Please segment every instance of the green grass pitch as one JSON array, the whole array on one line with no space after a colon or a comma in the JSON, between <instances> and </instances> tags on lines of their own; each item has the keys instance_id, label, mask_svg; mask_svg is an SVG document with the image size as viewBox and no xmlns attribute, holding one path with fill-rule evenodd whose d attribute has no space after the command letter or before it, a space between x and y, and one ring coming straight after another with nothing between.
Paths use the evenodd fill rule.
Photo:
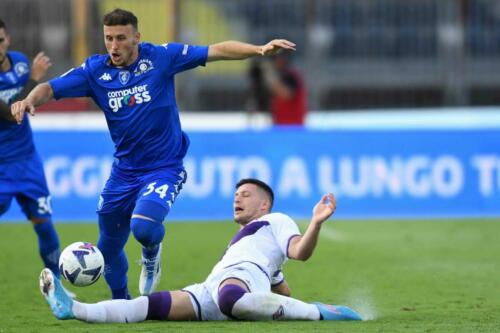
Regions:
<instances>
[{"instance_id":1,"label":"green grass pitch","mask_svg":"<svg viewBox=\"0 0 500 333\"><path fill-rule=\"evenodd\" d=\"M38 275L42 267L37 252L36 236L28 224L0 224L0 332L198 332L398 332L500 332L500 220L464 220L460 221L331 221L323 227L321 238L315 254L308 262L288 262L284 270L294 297L307 301L320 301L351 306L371 320L360 322L151 322L125 325L107 324L88 324L75 321L56 321L38 290ZM177 289L204 279L223 252L227 243L238 228L232 223L168 223L163 260L164 269L160 289ZM63 246L81 240L97 242L97 224L56 224ZM137 297L139 268L135 261L141 257L137 243L132 237L127 245L130 291ZM71 287L81 301L94 302L110 297L106 285L102 279L92 286L83 288Z\"/></svg>"}]
</instances>

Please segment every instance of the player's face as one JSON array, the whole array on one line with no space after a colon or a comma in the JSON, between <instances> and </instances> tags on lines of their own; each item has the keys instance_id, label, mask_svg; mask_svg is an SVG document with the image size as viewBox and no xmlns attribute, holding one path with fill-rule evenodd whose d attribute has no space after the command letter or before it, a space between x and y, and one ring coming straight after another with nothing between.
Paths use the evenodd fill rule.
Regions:
<instances>
[{"instance_id":1,"label":"player's face","mask_svg":"<svg viewBox=\"0 0 500 333\"><path fill-rule=\"evenodd\" d=\"M140 39L140 33L136 31L132 25L128 24L128 25L104 26L103 30L106 49L113 65L120 67L127 66L133 63L138 58L138 46Z\"/></svg>"},{"instance_id":2,"label":"player's face","mask_svg":"<svg viewBox=\"0 0 500 333\"><path fill-rule=\"evenodd\" d=\"M6 70L9 65L8 61L6 61L7 59L7 51L10 44L10 41L9 37L4 28L0 28L0 67L2 70Z\"/></svg>"},{"instance_id":3,"label":"player's face","mask_svg":"<svg viewBox=\"0 0 500 333\"><path fill-rule=\"evenodd\" d=\"M269 207L268 199L256 185L252 184L244 184L238 188L235 194L233 205L235 222L241 225L244 225L268 213Z\"/></svg>"}]
</instances>

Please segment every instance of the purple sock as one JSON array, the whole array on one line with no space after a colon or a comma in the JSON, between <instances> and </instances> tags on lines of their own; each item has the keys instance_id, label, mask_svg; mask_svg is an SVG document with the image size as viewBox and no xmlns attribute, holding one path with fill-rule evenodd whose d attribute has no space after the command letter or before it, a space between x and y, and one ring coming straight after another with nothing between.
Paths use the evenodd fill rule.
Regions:
<instances>
[{"instance_id":1,"label":"purple sock","mask_svg":"<svg viewBox=\"0 0 500 333\"><path fill-rule=\"evenodd\" d=\"M161 292L155 292L148 296L149 301L148 312L146 320L167 320L171 308L172 302L171 295L169 291L163 291Z\"/></svg>"},{"instance_id":2,"label":"purple sock","mask_svg":"<svg viewBox=\"0 0 500 333\"><path fill-rule=\"evenodd\" d=\"M229 317L236 319L232 314L232 310L234 305L247 291L239 285L228 284L219 290L218 297L219 308L221 311L223 313Z\"/></svg>"}]
</instances>

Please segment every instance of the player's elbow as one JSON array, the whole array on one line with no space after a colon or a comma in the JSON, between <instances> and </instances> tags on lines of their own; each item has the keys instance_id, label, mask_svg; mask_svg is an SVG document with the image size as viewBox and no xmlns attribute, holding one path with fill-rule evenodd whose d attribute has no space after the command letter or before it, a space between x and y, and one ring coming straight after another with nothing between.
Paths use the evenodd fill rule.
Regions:
<instances>
[{"instance_id":1,"label":"player's elbow","mask_svg":"<svg viewBox=\"0 0 500 333\"><path fill-rule=\"evenodd\" d=\"M290 255L289 257L292 259L300 261L306 261L310 258L312 254L311 253L307 253L298 251L295 253Z\"/></svg>"},{"instance_id":2,"label":"player's elbow","mask_svg":"<svg viewBox=\"0 0 500 333\"><path fill-rule=\"evenodd\" d=\"M307 255L303 255L299 256L297 260L304 261L302 262L308 261L308 259L312 256L309 254Z\"/></svg>"}]
</instances>

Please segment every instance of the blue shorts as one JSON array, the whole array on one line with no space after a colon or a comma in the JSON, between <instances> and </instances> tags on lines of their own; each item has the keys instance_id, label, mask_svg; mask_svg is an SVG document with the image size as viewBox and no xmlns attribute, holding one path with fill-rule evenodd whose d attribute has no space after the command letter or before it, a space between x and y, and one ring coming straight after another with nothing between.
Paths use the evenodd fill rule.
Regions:
<instances>
[{"instance_id":1,"label":"blue shorts","mask_svg":"<svg viewBox=\"0 0 500 333\"><path fill-rule=\"evenodd\" d=\"M0 215L6 212L10 206L12 199L15 198L25 215L28 219L37 218L47 218L51 217L52 211L50 201L50 197L45 176L42 162L38 154L34 153L31 157L22 160L0 164Z\"/></svg>"},{"instance_id":2,"label":"blue shorts","mask_svg":"<svg viewBox=\"0 0 500 333\"><path fill-rule=\"evenodd\" d=\"M118 213L131 217L137 204L143 200L153 201L165 207L168 215L169 211L186 180L186 172L183 167L159 169L152 172L141 174L127 174L113 167L111 174L100 196L97 214L103 214Z\"/></svg>"}]
</instances>

